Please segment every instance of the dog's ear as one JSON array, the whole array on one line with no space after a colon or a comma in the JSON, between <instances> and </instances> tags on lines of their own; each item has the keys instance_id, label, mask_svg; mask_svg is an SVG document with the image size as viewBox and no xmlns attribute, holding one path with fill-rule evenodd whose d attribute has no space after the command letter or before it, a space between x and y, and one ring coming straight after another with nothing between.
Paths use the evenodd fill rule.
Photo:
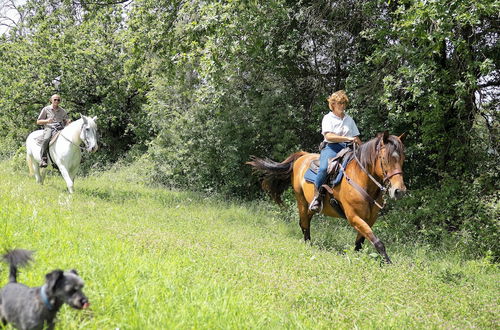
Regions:
<instances>
[{"instance_id":1,"label":"dog's ear","mask_svg":"<svg viewBox=\"0 0 500 330\"><path fill-rule=\"evenodd\" d=\"M64 273L62 270L58 269L56 270L55 270L50 273L46 274L46 278L47 290L50 293L54 293L57 286L61 281L64 277Z\"/></svg>"},{"instance_id":2,"label":"dog's ear","mask_svg":"<svg viewBox=\"0 0 500 330\"><path fill-rule=\"evenodd\" d=\"M78 276L79 275L75 269L72 269L68 271L73 274Z\"/></svg>"}]
</instances>

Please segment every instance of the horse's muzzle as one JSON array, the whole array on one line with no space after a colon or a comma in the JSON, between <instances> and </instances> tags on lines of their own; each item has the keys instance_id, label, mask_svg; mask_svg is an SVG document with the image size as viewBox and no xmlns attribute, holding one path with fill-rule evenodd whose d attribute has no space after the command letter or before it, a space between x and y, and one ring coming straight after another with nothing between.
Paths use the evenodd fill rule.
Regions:
<instances>
[{"instance_id":1,"label":"horse's muzzle","mask_svg":"<svg viewBox=\"0 0 500 330\"><path fill-rule=\"evenodd\" d=\"M406 187L401 188L397 188L391 187L389 190L389 194L391 198L395 199L399 199L403 197L406 193Z\"/></svg>"},{"instance_id":2,"label":"horse's muzzle","mask_svg":"<svg viewBox=\"0 0 500 330\"><path fill-rule=\"evenodd\" d=\"M98 150L98 146L97 144L93 146L87 148L87 152L96 152Z\"/></svg>"}]
</instances>

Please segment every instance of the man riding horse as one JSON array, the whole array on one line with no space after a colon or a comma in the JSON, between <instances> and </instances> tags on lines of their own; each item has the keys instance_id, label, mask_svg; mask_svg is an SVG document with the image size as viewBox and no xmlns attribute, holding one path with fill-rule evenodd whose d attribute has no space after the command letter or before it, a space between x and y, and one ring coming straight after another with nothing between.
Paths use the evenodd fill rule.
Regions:
<instances>
[{"instance_id":1,"label":"man riding horse","mask_svg":"<svg viewBox=\"0 0 500 330\"><path fill-rule=\"evenodd\" d=\"M63 108L59 106L61 99L60 95L56 94L50 98L51 104L43 108L40 113L37 120L37 125L44 125L43 141L41 147L41 158L40 167L48 167L48 154L49 144L52 136L57 132L63 129L67 125L71 122L67 113Z\"/></svg>"}]
</instances>

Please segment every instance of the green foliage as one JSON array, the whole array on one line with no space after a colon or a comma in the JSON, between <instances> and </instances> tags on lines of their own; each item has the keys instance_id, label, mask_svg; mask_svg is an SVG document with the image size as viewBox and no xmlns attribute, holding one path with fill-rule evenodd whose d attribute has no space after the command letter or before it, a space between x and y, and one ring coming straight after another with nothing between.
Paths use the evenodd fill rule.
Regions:
<instances>
[{"instance_id":1,"label":"green foliage","mask_svg":"<svg viewBox=\"0 0 500 330\"><path fill-rule=\"evenodd\" d=\"M498 85L497 66L499 62L498 39L494 28L499 6L497 1L455 1L451 4L441 1L425 2L421 1L389 2L381 2L377 13L379 26L363 30L363 35L374 42L374 50L358 66L348 80L355 95L355 106L362 109L360 122L363 127L385 127L398 132L408 131L410 137L408 155L410 175L416 183L427 185L448 175L462 177L463 173L476 174L486 149L496 148L496 152L490 155L490 161L498 161L498 146L496 142L483 144L478 148L474 148L476 140L481 140L475 127L485 125L480 115L489 121L497 115L484 99L488 92L487 86ZM489 135L493 136L494 132L490 127Z\"/></svg>"},{"instance_id":2,"label":"green foliage","mask_svg":"<svg viewBox=\"0 0 500 330\"><path fill-rule=\"evenodd\" d=\"M118 6L107 6L81 7L77 4L65 1L28 1L22 8L26 19L25 24L17 27L18 34L4 35L0 48L0 60L2 64L0 78L0 136L12 145L20 146L30 131L36 129L35 122L42 107L48 104L49 97L56 92L61 93L63 101L61 105L68 111L73 119L78 119L80 114L99 117L98 123L101 139L101 163L117 159L134 144L141 144L149 138L147 125L144 114L140 109L143 102L141 91L131 86L132 77L126 76L123 64L128 56L124 49L123 10ZM60 89L56 90L52 82L56 77L60 77ZM11 155L15 148L10 148L0 150L2 154Z\"/></svg>"},{"instance_id":3,"label":"green foliage","mask_svg":"<svg viewBox=\"0 0 500 330\"><path fill-rule=\"evenodd\" d=\"M498 262L500 256L500 229L498 220L499 212L498 193L494 191L487 194L477 181L464 185L464 181L451 178L447 178L440 183L428 188L411 191L409 195L402 200L390 204L390 212L382 218L384 223L380 226L392 234L390 240L406 242L410 244L421 243L427 243L433 246L439 246L458 251L463 255L473 258L482 257L490 253Z\"/></svg>"},{"instance_id":4,"label":"green foliage","mask_svg":"<svg viewBox=\"0 0 500 330\"><path fill-rule=\"evenodd\" d=\"M299 142L294 131L300 125L300 117L294 114L295 109L286 99L286 80L265 68L276 63L276 49L270 45L273 33L286 18L286 9L277 1L263 5L228 3L185 4L178 9L177 20L172 22L170 28L172 33L159 42L170 44L170 58L159 59L153 55L154 60L149 64L158 66L158 72L166 73L155 78L146 109L158 135L150 149L153 159L157 162L159 180L165 183L240 194L255 186L241 177L250 177L250 171L244 164L251 154L262 154L270 152L271 157L284 158L290 150L298 148ZM155 27L145 21L151 17L139 11L133 18L132 25ZM175 18L161 16L154 19L161 21ZM261 12L273 12L271 16L263 16Z\"/></svg>"}]
</instances>

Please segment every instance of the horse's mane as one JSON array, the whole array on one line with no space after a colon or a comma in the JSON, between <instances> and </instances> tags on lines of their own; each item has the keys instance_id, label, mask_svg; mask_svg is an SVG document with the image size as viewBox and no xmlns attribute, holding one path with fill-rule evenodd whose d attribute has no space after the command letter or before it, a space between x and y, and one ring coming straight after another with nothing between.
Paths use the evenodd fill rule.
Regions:
<instances>
[{"instance_id":1,"label":"horse's mane","mask_svg":"<svg viewBox=\"0 0 500 330\"><path fill-rule=\"evenodd\" d=\"M77 125L81 125L79 126L81 127L83 120L83 118L79 118L79 119L73 121L65 127L72 127ZM86 119L90 122L94 123L93 119L91 118L93 117L86 117Z\"/></svg>"},{"instance_id":2,"label":"horse's mane","mask_svg":"<svg viewBox=\"0 0 500 330\"><path fill-rule=\"evenodd\" d=\"M383 137L383 133L380 133L374 138L360 145L358 148L356 156L357 156L362 166L366 168L369 172L372 168L374 166L378 156L377 147ZM403 155L403 145L401 141L395 136L389 135L385 144L388 154L391 154L396 151L399 155Z\"/></svg>"},{"instance_id":3,"label":"horse's mane","mask_svg":"<svg viewBox=\"0 0 500 330\"><path fill-rule=\"evenodd\" d=\"M84 120L81 118L80 118L76 120L71 122L71 123L67 125L67 127L72 126L78 125L77 124L78 122L81 126L81 122Z\"/></svg>"}]
</instances>

